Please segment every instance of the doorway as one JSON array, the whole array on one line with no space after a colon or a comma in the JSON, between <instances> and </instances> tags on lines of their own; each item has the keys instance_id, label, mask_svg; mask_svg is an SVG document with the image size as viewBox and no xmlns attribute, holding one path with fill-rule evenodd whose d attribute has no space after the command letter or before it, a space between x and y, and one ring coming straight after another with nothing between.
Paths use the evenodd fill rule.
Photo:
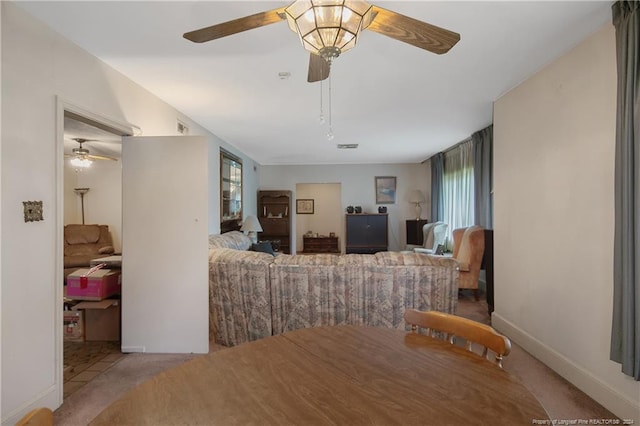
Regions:
<instances>
[{"instance_id":1,"label":"doorway","mask_svg":"<svg viewBox=\"0 0 640 426\"><path fill-rule=\"evenodd\" d=\"M77 119L65 112L64 123L64 210L63 224L108 224L113 241L113 246L116 252L121 252L122 192L122 163L121 159L122 145L122 136L100 128ZM87 167L78 167L70 163L76 159L73 150L83 155L86 150L89 162Z\"/></svg>"},{"instance_id":2,"label":"doorway","mask_svg":"<svg viewBox=\"0 0 640 426\"><path fill-rule=\"evenodd\" d=\"M296 207L296 242L297 252L300 253L304 251L304 235L321 236L330 236L338 238L338 246L341 252L344 252L344 240L343 236L345 227L344 222L344 215L342 209L342 195L341 183L298 183L296 186L296 200L312 200L307 203L314 208L306 210L302 213Z\"/></svg>"},{"instance_id":3,"label":"doorway","mask_svg":"<svg viewBox=\"0 0 640 426\"><path fill-rule=\"evenodd\" d=\"M61 399L66 398L122 357L120 340L113 334L104 340L85 341L87 329L87 317L72 309L83 301L66 296L66 283L68 274L85 267L65 259L65 225L107 225L113 254L121 254L122 228L122 137L133 133L132 126L116 123L70 105L58 102L58 110L60 114L59 124L62 131L58 136L58 150L61 154L58 181L60 209L59 230L59 245L62 249L58 261L62 265L59 282L60 292L63 296L60 308L60 318L64 318L64 327L55 328L62 331L56 339L59 343L60 370L59 381L62 388Z\"/></svg>"}]
</instances>

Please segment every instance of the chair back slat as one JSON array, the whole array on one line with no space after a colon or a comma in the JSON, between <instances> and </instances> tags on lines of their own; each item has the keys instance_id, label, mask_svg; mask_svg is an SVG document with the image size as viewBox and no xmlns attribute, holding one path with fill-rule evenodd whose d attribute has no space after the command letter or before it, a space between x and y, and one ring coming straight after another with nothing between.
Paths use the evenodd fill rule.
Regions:
<instances>
[{"instance_id":1,"label":"chair back slat","mask_svg":"<svg viewBox=\"0 0 640 426\"><path fill-rule=\"evenodd\" d=\"M411 325L413 331L417 331L418 327L429 330L429 335L434 338L434 331L445 333L445 339L454 344L455 337L459 337L465 339L467 343L466 348L471 351L471 342L481 345L483 348L482 356L489 359L488 348L495 354L495 361L498 366L502 367L502 358L510 353L511 347L510 340L505 336L499 333L490 326L465 318L453 315L435 311L420 311L413 309L409 309L405 311L404 318L407 323Z\"/></svg>"}]
</instances>

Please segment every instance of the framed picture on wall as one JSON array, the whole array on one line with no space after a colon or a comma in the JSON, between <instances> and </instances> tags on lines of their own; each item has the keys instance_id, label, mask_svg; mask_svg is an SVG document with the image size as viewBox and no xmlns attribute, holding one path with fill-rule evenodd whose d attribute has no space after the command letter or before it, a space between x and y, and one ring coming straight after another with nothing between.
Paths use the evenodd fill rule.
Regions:
<instances>
[{"instance_id":1,"label":"framed picture on wall","mask_svg":"<svg viewBox=\"0 0 640 426\"><path fill-rule=\"evenodd\" d=\"M296 213L299 214L314 214L314 200L312 199L297 199L296 202Z\"/></svg>"},{"instance_id":2,"label":"framed picture on wall","mask_svg":"<svg viewBox=\"0 0 640 426\"><path fill-rule=\"evenodd\" d=\"M375 176L375 184L376 204L395 204L396 200L396 176Z\"/></svg>"}]
</instances>

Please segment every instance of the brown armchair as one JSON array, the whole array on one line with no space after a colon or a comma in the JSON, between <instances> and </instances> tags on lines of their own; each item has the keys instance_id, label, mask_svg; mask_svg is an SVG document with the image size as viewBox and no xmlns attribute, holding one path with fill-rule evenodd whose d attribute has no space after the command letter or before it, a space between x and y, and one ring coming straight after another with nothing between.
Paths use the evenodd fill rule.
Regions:
<instances>
[{"instance_id":1,"label":"brown armchair","mask_svg":"<svg viewBox=\"0 0 640 426\"><path fill-rule=\"evenodd\" d=\"M79 268L88 267L90 264L90 260L101 257L105 257L114 254L114 249L111 235L107 225L90 225L73 224L64 226L64 272L65 276Z\"/></svg>"},{"instance_id":2,"label":"brown armchair","mask_svg":"<svg viewBox=\"0 0 640 426\"><path fill-rule=\"evenodd\" d=\"M459 263L460 268L459 279L459 289L472 289L476 300L478 300L478 280L485 248L484 233L484 228L477 226L472 226L467 228L460 228L453 230L454 247L453 252L453 256Z\"/></svg>"}]
</instances>

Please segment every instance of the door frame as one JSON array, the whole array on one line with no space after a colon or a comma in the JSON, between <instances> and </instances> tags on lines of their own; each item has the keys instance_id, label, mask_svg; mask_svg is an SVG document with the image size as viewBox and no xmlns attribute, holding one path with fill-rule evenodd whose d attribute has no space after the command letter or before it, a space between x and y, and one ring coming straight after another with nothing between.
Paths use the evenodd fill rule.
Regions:
<instances>
[{"instance_id":1,"label":"door frame","mask_svg":"<svg viewBox=\"0 0 640 426\"><path fill-rule=\"evenodd\" d=\"M99 128L121 136L142 135L141 129L137 126L130 123L116 120L95 113L60 97L56 95L56 131L55 200L56 204L55 209L56 238L55 255L55 284L54 317L51 324L62 324L63 306L63 292L64 282L63 278L64 232L64 123L65 113L70 114L73 118ZM55 335L55 387L59 406L63 403L63 374L64 354L63 327L57 325L54 329Z\"/></svg>"}]
</instances>

